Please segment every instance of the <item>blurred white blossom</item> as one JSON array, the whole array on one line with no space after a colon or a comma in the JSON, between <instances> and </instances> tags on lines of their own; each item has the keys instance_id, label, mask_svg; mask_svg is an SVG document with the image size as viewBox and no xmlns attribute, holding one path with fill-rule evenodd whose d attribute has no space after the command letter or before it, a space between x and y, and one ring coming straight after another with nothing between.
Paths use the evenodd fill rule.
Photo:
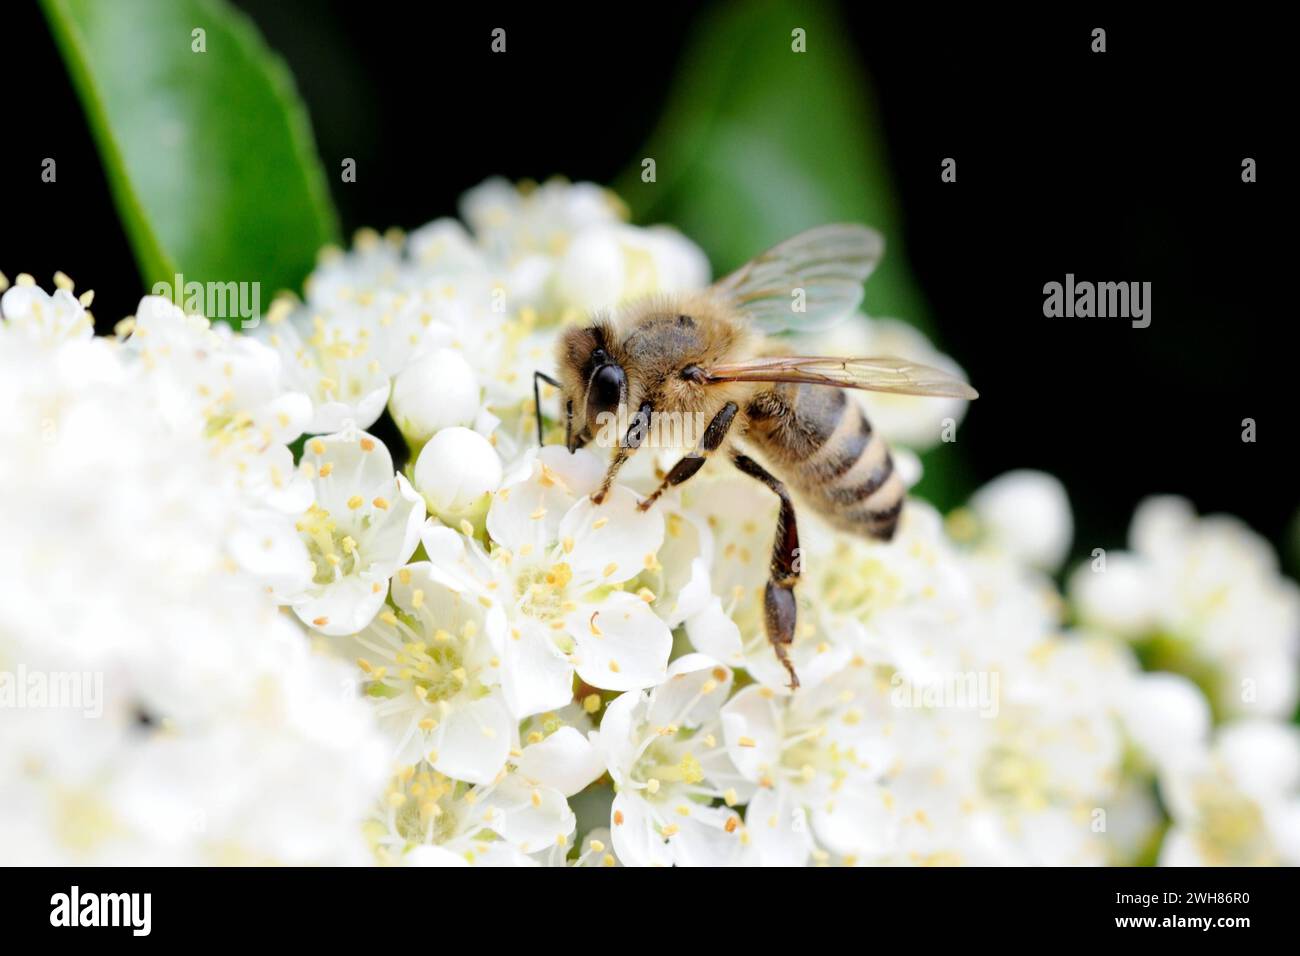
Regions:
<instances>
[{"instance_id":1,"label":"blurred white blossom","mask_svg":"<svg viewBox=\"0 0 1300 956\"><path fill-rule=\"evenodd\" d=\"M1124 552L1075 541L1068 493L1054 476L1022 469L997 477L948 515L912 497L890 543L850 537L801 507L797 630L789 650L803 685L793 692L765 634L764 609L778 499L721 457L645 512L637 508L683 449L648 449L629 462L602 505L590 502L607 462L553 443L563 426L554 388L539 390L549 446L537 450L533 371L551 371L556 337L568 324L642 296L704 288L711 272L702 250L670 227L634 227L614 194L590 183L513 184L493 178L464 195L460 214L405 232L361 230L349 250L324 249L300 299L279 298L250 337L149 296L110 338L93 338L90 299L61 274L51 295L24 275L0 297L0 441L0 517L19 545L0 552L0 707L0 860L22 863L376 863L411 866L1240 864L1300 862L1300 751L1294 726L1300 598L1264 541L1231 517L1198 518L1182 499L1154 498L1140 505ZM855 393L911 485L923 451L955 439L967 402ZM790 339L793 351L906 357L962 375L962 370L909 324L859 315L827 332ZM91 682L78 707L19 706L19 675L85 674ZM1054 580L1072 546L1088 556L1063 593Z\"/></svg>"}]
</instances>

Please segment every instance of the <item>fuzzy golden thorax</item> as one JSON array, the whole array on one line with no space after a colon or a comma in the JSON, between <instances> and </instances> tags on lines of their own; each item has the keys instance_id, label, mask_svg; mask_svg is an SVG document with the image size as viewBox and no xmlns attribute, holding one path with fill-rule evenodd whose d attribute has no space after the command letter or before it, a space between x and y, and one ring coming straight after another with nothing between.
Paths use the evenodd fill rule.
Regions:
<instances>
[{"instance_id":1,"label":"fuzzy golden thorax","mask_svg":"<svg viewBox=\"0 0 1300 956\"><path fill-rule=\"evenodd\" d=\"M648 403L654 412L699 413L709 418L746 388L704 382L709 367L749 356L752 344L741 319L712 297L702 294L690 296L658 297L634 303L622 309L615 320L598 316L590 326L571 328L560 337L557 348L557 364L561 385L563 410L572 409L572 434L576 443L591 440L599 426L595 419L602 412L618 413L620 403L629 417Z\"/></svg>"}]
</instances>

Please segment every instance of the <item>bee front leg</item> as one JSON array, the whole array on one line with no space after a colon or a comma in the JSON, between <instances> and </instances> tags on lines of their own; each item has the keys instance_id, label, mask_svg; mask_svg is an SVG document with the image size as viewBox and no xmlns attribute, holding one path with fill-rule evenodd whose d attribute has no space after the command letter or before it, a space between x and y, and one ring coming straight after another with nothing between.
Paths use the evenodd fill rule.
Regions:
<instances>
[{"instance_id":1,"label":"bee front leg","mask_svg":"<svg viewBox=\"0 0 1300 956\"><path fill-rule=\"evenodd\" d=\"M544 382L553 387L560 388L560 382L553 377L539 370L534 371L534 394L535 412L539 446L544 446L544 436L543 417L541 406L540 383ZM571 402L570 404L569 418L571 419ZM569 439L566 434L566 445Z\"/></svg>"},{"instance_id":2,"label":"bee front leg","mask_svg":"<svg viewBox=\"0 0 1300 956\"><path fill-rule=\"evenodd\" d=\"M649 428L653 409L651 403L645 401L634 416L629 427L609 465L599 488L591 496L591 500L597 505L602 504L609 491L618 472L626 461L640 446L644 440Z\"/></svg>"},{"instance_id":3,"label":"bee front leg","mask_svg":"<svg viewBox=\"0 0 1300 956\"><path fill-rule=\"evenodd\" d=\"M779 497L781 505L772 554L769 579L765 588L765 630L779 660L790 676L790 690L798 689L799 682L793 663L789 657L788 648L795 636L797 620L797 604L793 590L800 576L799 559L800 552L797 524L792 501L784 485L755 461L744 455L735 454L732 461L740 471L762 482Z\"/></svg>"},{"instance_id":4,"label":"bee front leg","mask_svg":"<svg viewBox=\"0 0 1300 956\"><path fill-rule=\"evenodd\" d=\"M652 494L638 505L639 510L646 511L668 488L681 484L696 474L703 466L710 454L722 445L738 411L738 406L733 402L727 402L709 423L698 447L677 462Z\"/></svg>"}]
</instances>

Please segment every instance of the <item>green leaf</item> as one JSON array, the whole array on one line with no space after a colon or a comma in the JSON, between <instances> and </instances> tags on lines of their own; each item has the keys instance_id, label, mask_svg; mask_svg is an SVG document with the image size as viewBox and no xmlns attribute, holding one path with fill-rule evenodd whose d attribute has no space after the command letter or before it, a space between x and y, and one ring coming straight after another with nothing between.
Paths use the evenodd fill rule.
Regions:
<instances>
[{"instance_id":1,"label":"green leaf","mask_svg":"<svg viewBox=\"0 0 1300 956\"><path fill-rule=\"evenodd\" d=\"M876 119L868 81L834 11L824 4L756 0L722 6L700 23L684 57L664 115L644 150L615 185L640 222L660 221L674 224L706 250L718 276L800 230L829 222L858 221L874 227L885 236L887 253L865 286L864 310L870 315L903 319L931 333L923 296L908 270L884 142ZM920 492L941 507L956 505L965 494L952 444L924 456L927 468ZM642 182L642 161L654 158L657 182ZM792 50L794 29L805 30L806 53Z\"/></svg>"},{"instance_id":2,"label":"green leaf","mask_svg":"<svg viewBox=\"0 0 1300 956\"><path fill-rule=\"evenodd\" d=\"M759 0L725 6L701 23L687 51L665 113L642 156L655 159L658 183L641 182L640 156L617 185L639 221L659 220L674 223L707 250L719 275L739 265L758 252L803 229L833 221L861 221L879 230L886 238L886 257L867 284L866 307L871 314L924 322L924 302L907 271L883 141L876 123L865 77L834 13L821 3L790 4ZM792 52L792 30L806 30L806 53Z\"/></svg>"},{"instance_id":3,"label":"green leaf","mask_svg":"<svg viewBox=\"0 0 1300 956\"><path fill-rule=\"evenodd\" d=\"M318 248L337 239L338 226L306 114L285 65L269 50L250 21L221 0L42 0L44 10L85 110L113 195L147 286L183 274L185 282L260 282L263 303L278 289L297 289L312 267ZM204 30L205 52L195 52L195 30Z\"/></svg>"}]
</instances>

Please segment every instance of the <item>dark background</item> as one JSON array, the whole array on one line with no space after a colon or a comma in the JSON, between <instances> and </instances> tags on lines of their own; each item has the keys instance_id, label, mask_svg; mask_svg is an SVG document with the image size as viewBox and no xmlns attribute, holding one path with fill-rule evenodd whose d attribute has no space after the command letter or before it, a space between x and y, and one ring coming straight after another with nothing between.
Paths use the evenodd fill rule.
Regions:
<instances>
[{"instance_id":1,"label":"dark background","mask_svg":"<svg viewBox=\"0 0 1300 956\"><path fill-rule=\"evenodd\" d=\"M940 345L965 366L983 396L967 416L958 444L976 484L1014 467L1042 467L1066 481L1080 526L1074 552L1121 545L1133 506L1149 492L1190 496L1200 510L1234 512L1288 552L1297 496L1292 450L1293 304L1286 298L1295 243L1281 220L1288 159L1277 147L1281 130L1294 123L1294 103L1284 103L1285 32L1255 11L1209 19L1136 19L1132 14L944 13L925 7L907 16L853 3L842 11L874 87L896 180L911 267L929 301ZM613 181L637 153L656 124L696 11L675 5L467 12L412 5L237 0L286 59L307 102L346 233L362 225L411 227L454 211L458 195L490 174ZM39 10L25 1L8 13L0 271L33 273L46 287L55 268L93 289L102 330L133 310L143 291L81 111ZM1153 323L1142 331L1121 320L1048 320L1042 316L1042 285L1071 272L1079 279L1152 282ZM508 27L510 56L493 58L481 38L498 24ZM358 183L343 185L334 174L343 155L358 159ZM948 155L958 160L958 183L940 183L938 162ZM43 156L58 157L58 184L39 182ZM1093 26L1107 27L1108 53L1088 51ZM1241 159L1256 158L1260 182L1241 183ZM1257 443L1239 440L1246 416L1258 421Z\"/></svg>"}]
</instances>

